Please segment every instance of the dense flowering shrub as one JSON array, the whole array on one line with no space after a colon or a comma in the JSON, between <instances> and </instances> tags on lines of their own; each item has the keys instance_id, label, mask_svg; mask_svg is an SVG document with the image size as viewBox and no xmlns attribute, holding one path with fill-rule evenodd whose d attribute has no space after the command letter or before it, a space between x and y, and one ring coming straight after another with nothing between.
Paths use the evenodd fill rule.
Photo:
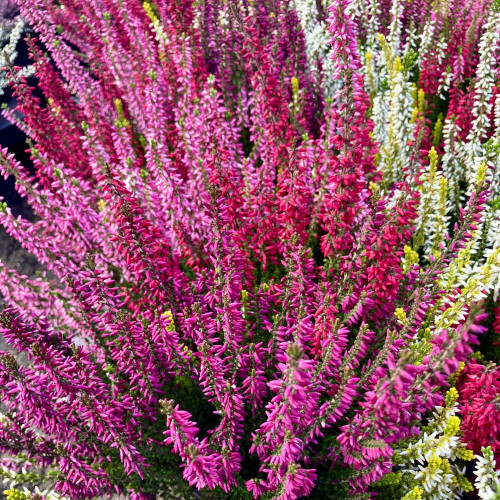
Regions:
<instances>
[{"instance_id":1,"label":"dense flowering shrub","mask_svg":"<svg viewBox=\"0 0 500 500\"><path fill-rule=\"evenodd\" d=\"M27 37L36 82L28 83L22 70L6 60L6 77L15 91L18 113L2 112L27 134L33 167L30 171L5 149L0 154L0 172L16 178L17 189L36 213L34 223L15 216L4 202L0 207L0 224L45 266L34 280L0 264L0 289L7 305L0 315L0 332L12 350L0 353L0 450L5 453L0 474L12 483L10 498L48 497L87 498L113 492L146 499L158 494L186 499L202 488L206 498L362 498L449 499L473 489L464 464L476 458L478 493L489 499L497 487L497 372L482 336L496 327L490 314L500 289L499 237L500 95L498 91L499 2L495 0L410 1L202 0L18 0L22 23L29 23L37 37ZM42 473L54 479L53 491L29 493L15 486L40 480ZM480 365L474 352L479 341L486 357ZM28 364L19 365L14 352L27 352Z\"/></svg>"}]
</instances>

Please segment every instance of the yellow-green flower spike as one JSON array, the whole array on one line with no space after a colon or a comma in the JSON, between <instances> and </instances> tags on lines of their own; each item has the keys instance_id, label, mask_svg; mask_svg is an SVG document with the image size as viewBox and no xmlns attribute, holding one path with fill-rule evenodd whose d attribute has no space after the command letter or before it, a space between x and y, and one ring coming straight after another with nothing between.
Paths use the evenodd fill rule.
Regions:
<instances>
[{"instance_id":1,"label":"yellow-green flower spike","mask_svg":"<svg viewBox=\"0 0 500 500\"><path fill-rule=\"evenodd\" d=\"M460 421L459 417L455 416L451 416L448 420L446 427L444 431L444 435L451 437L457 435L460 429Z\"/></svg>"},{"instance_id":2,"label":"yellow-green flower spike","mask_svg":"<svg viewBox=\"0 0 500 500\"><path fill-rule=\"evenodd\" d=\"M414 487L411 491L406 494L401 500L421 500L424 492L425 491L418 487Z\"/></svg>"},{"instance_id":3,"label":"yellow-green flower spike","mask_svg":"<svg viewBox=\"0 0 500 500\"><path fill-rule=\"evenodd\" d=\"M446 396L445 397L445 404L447 408L451 408L455 403L458 399L459 395L457 390L453 387L451 387L447 392Z\"/></svg>"},{"instance_id":4,"label":"yellow-green flower spike","mask_svg":"<svg viewBox=\"0 0 500 500\"><path fill-rule=\"evenodd\" d=\"M165 329L167 332L171 332L175 331L175 328L173 316L172 312L169 309L162 314L163 318L164 317L168 320L168 324L165 328Z\"/></svg>"},{"instance_id":5,"label":"yellow-green flower spike","mask_svg":"<svg viewBox=\"0 0 500 500\"><path fill-rule=\"evenodd\" d=\"M4 494L7 499L8 500L27 500L30 498L27 494L20 491L14 488L11 488L11 489L4 491Z\"/></svg>"}]
</instances>

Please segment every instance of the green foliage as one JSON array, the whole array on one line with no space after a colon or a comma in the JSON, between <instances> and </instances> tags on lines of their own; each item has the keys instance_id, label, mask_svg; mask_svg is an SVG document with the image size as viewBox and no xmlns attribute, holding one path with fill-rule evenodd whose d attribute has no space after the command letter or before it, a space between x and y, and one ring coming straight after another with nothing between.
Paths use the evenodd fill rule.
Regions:
<instances>
[{"instance_id":1,"label":"green foliage","mask_svg":"<svg viewBox=\"0 0 500 500\"><path fill-rule=\"evenodd\" d=\"M221 488L217 487L212 490L203 493L203 499L212 500L221 500L225 499L230 500L252 500L253 496L247 489L244 484L245 480L238 474L236 474L236 478L238 482L238 486L234 487L228 492L224 492Z\"/></svg>"},{"instance_id":2,"label":"green foliage","mask_svg":"<svg viewBox=\"0 0 500 500\"><path fill-rule=\"evenodd\" d=\"M323 500L327 498L334 498L340 500L346 500L352 498L349 494L349 484L348 482L355 472L353 468L348 468L341 464L338 464L331 468L328 464L322 465L316 466L318 474L318 481L316 486L310 494L309 499L316 500Z\"/></svg>"},{"instance_id":3,"label":"green foliage","mask_svg":"<svg viewBox=\"0 0 500 500\"><path fill-rule=\"evenodd\" d=\"M404 496L403 481L403 473L400 471L396 472L392 472L387 475L373 485L373 491L378 493L379 497L385 500L400 500Z\"/></svg>"}]
</instances>

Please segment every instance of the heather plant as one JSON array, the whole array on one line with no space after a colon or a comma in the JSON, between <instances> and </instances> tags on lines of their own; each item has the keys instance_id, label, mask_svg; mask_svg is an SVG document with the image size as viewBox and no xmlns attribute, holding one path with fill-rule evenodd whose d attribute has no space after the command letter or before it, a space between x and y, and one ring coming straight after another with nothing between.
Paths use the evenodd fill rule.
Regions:
<instances>
[{"instance_id":1,"label":"heather plant","mask_svg":"<svg viewBox=\"0 0 500 500\"><path fill-rule=\"evenodd\" d=\"M366 498L453 499L476 486L483 499L497 491L498 370L491 339L500 332L496 303L500 284L498 52L500 4L495 0L417 1L159 0L18 0L20 14L36 34L27 38L35 80L7 59L4 72L16 95L18 113L2 112L25 132L33 166L30 171L5 149L0 152L0 172L16 178L16 188L35 211L34 222L13 216L5 201L0 205L0 223L43 267L33 280L0 263L0 289L7 304L0 316L0 332L12 350L0 353L0 426L1 476L9 483L8 498L89 498L114 492L134 498L193 498L197 489L207 498ZM465 465L475 459L476 479L466 477ZM37 490L43 475L53 483L47 491ZM27 352L28 362L20 366L14 352Z\"/></svg>"}]
</instances>

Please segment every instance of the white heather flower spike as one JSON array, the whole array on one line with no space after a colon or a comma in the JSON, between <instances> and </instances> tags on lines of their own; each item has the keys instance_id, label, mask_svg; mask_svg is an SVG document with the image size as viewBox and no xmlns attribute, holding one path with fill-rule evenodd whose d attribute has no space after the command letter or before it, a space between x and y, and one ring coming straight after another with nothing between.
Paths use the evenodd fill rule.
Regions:
<instances>
[{"instance_id":1,"label":"white heather flower spike","mask_svg":"<svg viewBox=\"0 0 500 500\"><path fill-rule=\"evenodd\" d=\"M336 92L341 86L341 82L333 78L334 70L333 50L330 42L331 34L328 32L327 19L321 19L316 0L294 0L295 7L305 35L306 50L309 69L315 76L321 78L326 98L333 98ZM318 67L320 64L322 69L321 74L318 74ZM323 5L322 7L327 13L327 6Z\"/></svg>"},{"instance_id":2,"label":"white heather flower spike","mask_svg":"<svg viewBox=\"0 0 500 500\"><path fill-rule=\"evenodd\" d=\"M25 21L19 16L14 20L6 23L4 19L0 24L0 68L4 67L14 62L18 54L16 50L17 45L25 29ZM5 76L5 72L0 70L0 96L4 94L4 90L8 85ZM33 65L23 68L18 75L27 77L34 74L34 66Z\"/></svg>"},{"instance_id":3,"label":"white heather flower spike","mask_svg":"<svg viewBox=\"0 0 500 500\"><path fill-rule=\"evenodd\" d=\"M391 49L394 55L399 55L400 50L401 38L401 33L402 27L401 18L403 10L403 2L400 0L393 0L391 10L391 17L392 21L389 30L388 41Z\"/></svg>"},{"instance_id":4,"label":"white heather flower spike","mask_svg":"<svg viewBox=\"0 0 500 500\"><path fill-rule=\"evenodd\" d=\"M416 237L418 246L424 245L424 254L428 261L431 257L437 257L440 252L441 246L445 244L448 233L447 229L449 221L449 214L451 205L448 199L448 191L447 180L443 176L442 172L437 170L438 156L433 146L429 154L430 162L420 179L422 183L419 189L421 193L420 203L418 209L419 216L416 222Z\"/></svg>"},{"instance_id":5,"label":"white heather flower spike","mask_svg":"<svg viewBox=\"0 0 500 500\"><path fill-rule=\"evenodd\" d=\"M420 65L423 61L430 48L431 48L435 32L436 24L436 16L430 16L427 20L422 32L420 36L420 46L419 46L417 63Z\"/></svg>"},{"instance_id":6,"label":"white heather flower spike","mask_svg":"<svg viewBox=\"0 0 500 500\"><path fill-rule=\"evenodd\" d=\"M460 131L454 120L447 118L443 128L443 134L444 154L442 158L442 171L448 186L448 196L452 206L452 210L454 214L458 214L459 208L461 202L460 181L464 178L465 172L465 164L461 155L457 153L458 134Z\"/></svg>"},{"instance_id":7,"label":"white heather flower spike","mask_svg":"<svg viewBox=\"0 0 500 500\"><path fill-rule=\"evenodd\" d=\"M484 27L484 31L480 41L479 48L480 58L476 74L474 102L472 113L474 117L471 130L467 138L465 159L466 163L466 177L469 193L472 188L477 167L485 160L485 150L482 142L486 136L490 126L491 98L498 70L496 53L500 37L499 29L500 19L500 9L494 8L491 15Z\"/></svg>"},{"instance_id":8,"label":"white heather flower spike","mask_svg":"<svg viewBox=\"0 0 500 500\"><path fill-rule=\"evenodd\" d=\"M380 142L380 158L379 167L384 174L384 180L391 183L403 181L403 171L409 166L411 150L409 143L412 138L415 125L412 121L414 102L412 95L412 87L409 83L409 72L404 66L400 57L394 57L394 52L381 34L378 39L381 45L390 87L390 92L382 90L380 98L386 102L375 102L377 98L374 99L374 115L375 127L374 138ZM381 122L387 116L386 123Z\"/></svg>"},{"instance_id":9,"label":"white heather flower spike","mask_svg":"<svg viewBox=\"0 0 500 500\"><path fill-rule=\"evenodd\" d=\"M496 468L496 464L491 447L481 448L482 455L476 455L477 462L476 463L475 474L477 479L474 484L478 492L478 495L481 500L495 500L500 492L500 472Z\"/></svg>"},{"instance_id":10,"label":"white heather flower spike","mask_svg":"<svg viewBox=\"0 0 500 500\"><path fill-rule=\"evenodd\" d=\"M380 25L379 21L380 9L378 0L369 0L368 12L367 33L367 47L375 47L377 44L377 36L380 30Z\"/></svg>"}]
</instances>

